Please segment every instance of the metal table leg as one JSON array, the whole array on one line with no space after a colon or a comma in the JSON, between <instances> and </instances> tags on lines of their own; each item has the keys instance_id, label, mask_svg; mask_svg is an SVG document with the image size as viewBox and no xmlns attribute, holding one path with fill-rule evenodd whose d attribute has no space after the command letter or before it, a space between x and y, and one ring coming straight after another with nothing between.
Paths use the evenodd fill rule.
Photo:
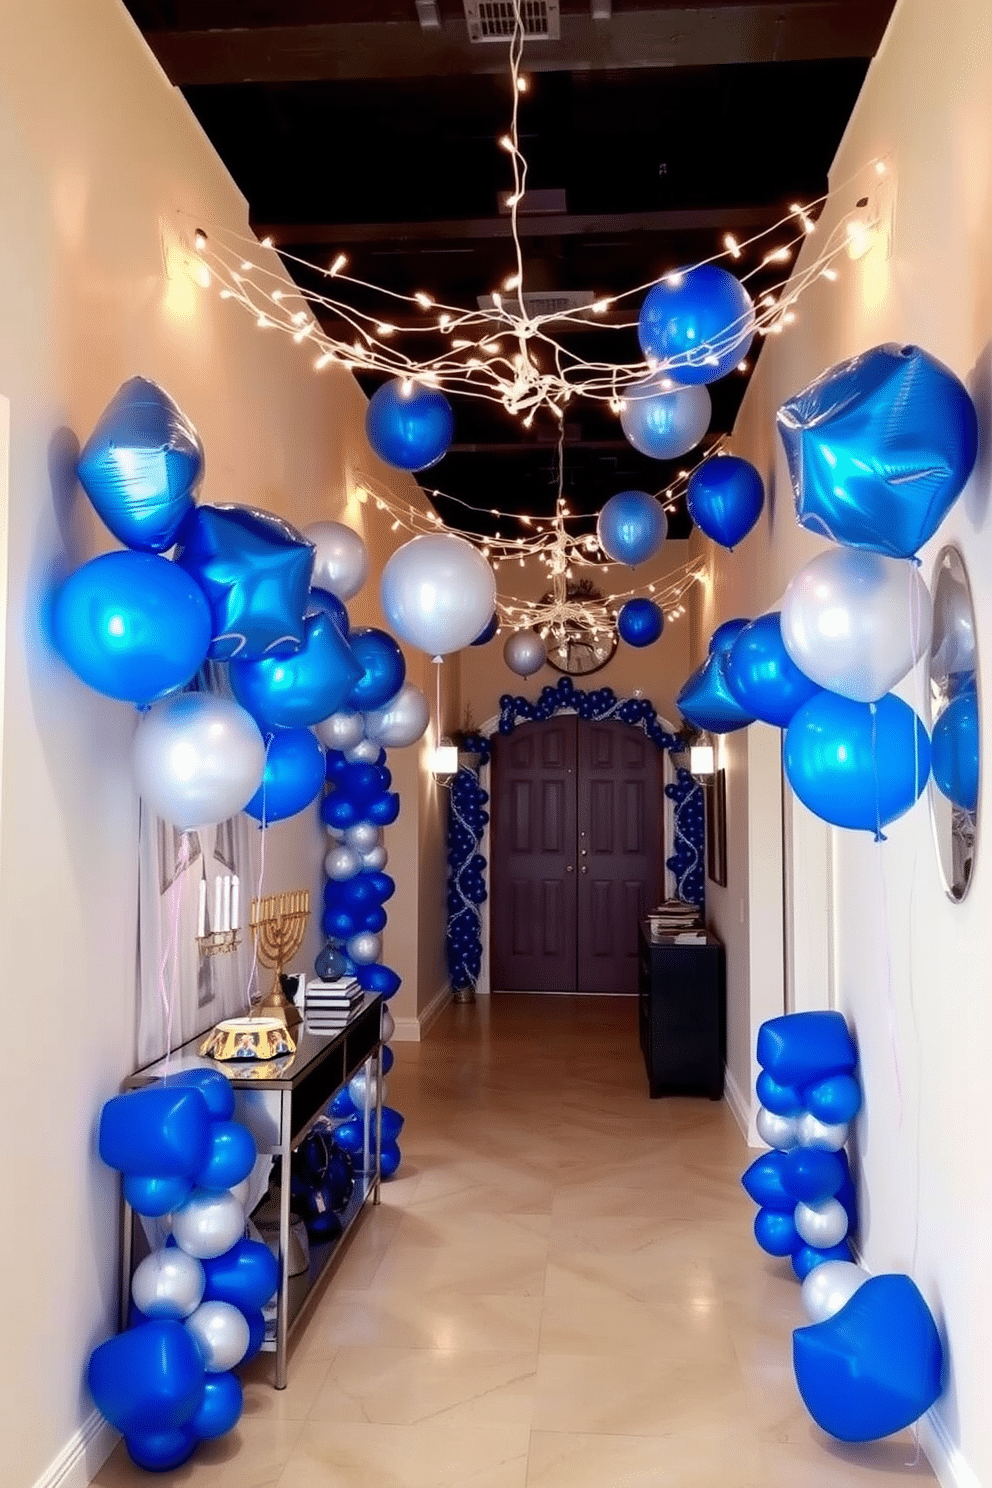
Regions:
<instances>
[{"instance_id":1,"label":"metal table leg","mask_svg":"<svg viewBox=\"0 0 992 1488\"><path fill-rule=\"evenodd\" d=\"M289 1306L290 1223L291 1173L291 1091L282 1091L280 1106L281 1143L279 1233L279 1298L277 1320L275 1370L275 1388L282 1390L287 1387L287 1353Z\"/></svg>"}]
</instances>

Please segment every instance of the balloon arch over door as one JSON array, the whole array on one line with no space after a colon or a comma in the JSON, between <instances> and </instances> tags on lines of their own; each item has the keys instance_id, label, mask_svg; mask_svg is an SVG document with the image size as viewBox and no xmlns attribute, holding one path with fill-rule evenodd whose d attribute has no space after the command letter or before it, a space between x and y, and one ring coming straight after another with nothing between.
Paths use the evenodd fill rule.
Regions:
<instances>
[{"instance_id":1,"label":"balloon arch over door","mask_svg":"<svg viewBox=\"0 0 992 1488\"><path fill-rule=\"evenodd\" d=\"M477 757L475 763L461 762L452 786L448 828L448 865L446 951L449 979L452 989L474 989L482 967L482 917L480 907L487 897L487 860L479 849L489 817L486 807L490 796L480 780L480 771L491 761L491 738L481 732L464 737L459 754ZM570 678L564 676L555 687L545 686L535 702L505 693L501 698L497 732L508 736L521 721L544 721L565 710L593 722L610 718L641 729L658 747L674 756L685 749L684 741L663 726L651 701L636 696L620 700L610 688L587 691L575 687ZM686 768L677 767L674 781L665 785L665 793L674 805L674 850L665 863L675 878L678 897L700 905L704 895L704 814L702 788Z\"/></svg>"}]
</instances>

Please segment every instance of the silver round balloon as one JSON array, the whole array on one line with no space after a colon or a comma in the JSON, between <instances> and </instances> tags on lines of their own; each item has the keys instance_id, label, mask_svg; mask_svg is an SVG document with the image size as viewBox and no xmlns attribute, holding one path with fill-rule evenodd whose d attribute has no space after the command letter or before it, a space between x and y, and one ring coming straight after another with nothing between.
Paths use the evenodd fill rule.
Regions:
<instances>
[{"instance_id":1,"label":"silver round balloon","mask_svg":"<svg viewBox=\"0 0 992 1488\"><path fill-rule=\"evenodd\" d=\"M380 588L383 615L396 636L432 656L444 655L470 645L486 626L495 609L496 585L491 566L474 545L450 533L421 534L395 551L384 566Z\"/></svg>"},{"instance_id":2,"label":"silver round balloon","mask_svg":"<svg viewBox=\"0 0 992 1488\"><path fill-rule=\"evenodd\" d=\"M360 965L366 965L374 963L380 959L382 952L382 936L376 932L368 931L360 931L346 941L345 948L347 953L353 961Z\"/></svg>"},{"instance_id":3,"label":"silver round balloon","mask_svg":"<svg viewBox=\"0 0 992 1488\"><path fill-rule=\"evenodd\" d=\"M374 1108L376 1101L376 1094L377 1084L374 1074L368 1075L364 1069L352 1078L347 1087L350 1099L358 1111L363 1110L367 1101L370 1108ZM387 1084L384 1078L382 1085L382 1102L386 1102Z\"/></svg>"},{"instance_id":4,"label":"silver round balloon","mask_svg":"<svg viewBox=\"0 0 992 1488\"><path fill-rule=\"evenodd\" d=\"M206 1276L200 1261L175 1246L153 1251L135 1268L131 1283L131 1294L136 1307L148 1317L175 1318L186 1318L200 1306L206 1284Z\"/></svg>"},{"instance_id":5,"label":"silver round balloon","mask_svg":"<svg viewBox=\"0 0 992 1488\"><path fill-rule=\"evenodd\" d=\"M662 371L624 390L620 418L623 432L629 443L642 454L655 459L671 459L678 458L699 443L709 427L712 406L708 388L704 385L676 386L672 378Z\"/></svg>"},{"instance_id":6,"label":"silver round balloon","mask_svg":"<svg viewBox=\"0 0 992 1488\"><path fill-rule=\"evenodd\" d=\"M769 1146L782 1151L787 1151L799 1145L798 1126L798 1118L780 1116L760 1106L756 1118L756 1128L759 1136Z\"/></svg>"},{"instance_id":7,"label":"silver round balloon","mask_svg":"<svg viewBox=\"0 0 992 1488\"><path fill-rule=\"evenodd\" d=\"M546 662L546 647L543 639L534 630L520 630L510 634L504 644L503 653L505 662L510 669L519 675L527 677L538 671Z\"/></svg>"},{"instance_id":8,"label":"silver round balloon","mask_svg":"<svg viewBox=\"0 0 992 1488\"><path fill-rule=\"evenodd\" d=\"M366 763L375 764L379 758L381 748L380 743L369 738L363 738L359 743L345 751L347 762L352 763Z\"/></svg>"},{"instance_id":9,"label":"silver round balloon","mask_svg":"<svg viewBox=\"0 0 992 1488\"><path fill-rule=\"evenodd\" d=\"M370 711L366 716L365 724L367 737L387 748L408 746L421 738L429 723L429 704L423 691L413 683L407 681L393 699L383 708Z\"/></svg>"},{"instance_id":10,"label":"silver round balloon","mask_svg":"<svg viewBox=\"0 0 992 1488\"><path fill-rule=\"evenodd\" d=\"M824 1261L812 1269L803 1281L801 1293L802 1304L810 1323L822 1322L835 1315L868 1279L868 1273L852 1262L840 1260Z\"/></svg>"},{"instance_id":11,"label":"silver round balloon","mask_svg":"<svg viewBox=\"0 0 992 1488\"><path fill-rule=\"evenodd\" d=\"M798 1118L792 1118L798 1121L798 1143L803 1146L835 1151L840 1150L848 1139L849 1123L830 1124L821 1122L807 1111Z\"/></svg>"},{"instance_id":12,"label":"silver round balloon","mask_svg":"<svg viewBox=\"0 0 992 1488\"><path fill-rule=\"evenodd\" d=\"M361 855L361 868L372 871L380 871L385 868L388 861L388 854L386 848L382 845L372 848L369 852Z\"/></svg>"},{"instance_id":13,"label":"silver round balloon","mask_svg":"<svg viewBox=\"0 0 992 1488\"><path fill-rule=\"evenodd\" d=\"M384 1042L388 1042L392 1038L395 1031L395 1021L388 1007L383 1007L382 1011L381 1026L382 1038Z\"/></svg>"},{"instance_id":14,"label":"silver round balloon","mask_svg":"<svg viewBox=\"0 0 992 1488\"><path fill-rule=\"evenodd\" d=\"M173 1213L173 1235L180 1249L201 1260L214 1258L224 1254L243 1236L245 1227L245 1213L243 1205L229 1192L219 1193L195 1188L193 1193L182 1206Z\"/></svg>"},{"instance_id":15,"label":"silver round balloon","mask_svg":"<svg viewBox=\"0 0 992 1488\"><path fill-rule=\"evenodd\" d=\"M372 822L359 822L345 830L344 837L345 842L356 851L363 854L383 844L383 829Z\"/></svg>"},{"instance_id":16,"label":"silver round balloon","mask_svg":"<svg viewBox=\"0 0 992 1488\"><path fill-rule=\"evenodd\" d=\"M249 713L234 701L210 693L184 693L159 701L140 717L132 745L132 765L136 785L145 803L165 821L182 830L215 825L239 813L259 788L265 767L266 751L260 730Z\"/></svg>"},{"instance_id":17,"label":"silver round balloon","mask_svg":"<svg viewBox=\"0 0 992 1488\"><path fill-rule=\"evenodd\" d=\"M806 1243L818 1249L825 1250L839 1244L846 1236L849 1225L847 1213L843 1205L835 1198L831 1197L816 1203L801 1202L796 1205L794 1217L797 1232Z\"/></svg>"},{"instance_id":18,"label":"silver round balloon","mask_svg":"<svg viewBox=\"0 0 992 1488\"><path fill-rule=\"evenodd\" d=\"M781 607L781 638L790 657L805 675L830 691L861 702L876 702L905 676L929 648L932 619L930 594L914 562L843 546L818 555L791 579Z\"/></svg>"},{"instance_id":19,"label":"silver round balloon","mask_svg":"<svg viewBox=\"0 0 992 1488\"><path fill-rule=\"evenodd\" d=\"M359 591L367 578L369 562L365 543L359 534L345 525L331 521L315 523L306 529L304 535L315 546L315 558L312 585L329 591L344 602Z\"/></svg>"},{"instance_id":20,"label":"silver round balloon","mask_svg":"<svg viewBox=\"0 0 992 1488\"><path fill-rule=\"evenodd\" d=\"M232 1369L242 1360L249 1347L250 1333L248 1321L239 1308L227 1302L214 1300L202 1303L186 1321L186 1329L194 1339L203 1361L203 1367L207 1373L217 1373Z\"/></svg>"},{"instance_id":21,"label":"silver round balloon","mask_svg":"<svg viewBox=\"0 0 992 1488\"><path fill-rule=\"evenodd\" d=\"M358 745L364 737L365 724L363 713L348 710L340 710L314 726L314 731L320 741L326 748L344 752Z\"/></svg>"},{"instance_id":22,"label":"silver round balloon","mask_svg":"<svg viewBox=\"0 0 992 1488\"><path fill-rule=\"evenodd\" d=\"M351 879L362 869L362 857L352 848L343 842L330 849L325 856L324 865L327 876L331 881L342 882Z\"/></svg>"}]
</instances>

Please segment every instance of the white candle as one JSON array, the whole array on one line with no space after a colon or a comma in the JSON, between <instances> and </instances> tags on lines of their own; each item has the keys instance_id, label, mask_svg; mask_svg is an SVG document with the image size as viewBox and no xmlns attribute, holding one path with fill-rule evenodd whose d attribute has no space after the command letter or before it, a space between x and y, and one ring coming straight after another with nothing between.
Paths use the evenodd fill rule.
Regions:
<instances>
[{"instance_id":1,"label":"white candle","mask_svg":"<svg viewBox=\"0 0 992 1488\"><path fill-rule=\"evenodd\" d=\"M222 915L221 928L224 932L231 930L231 875L225 874L222 880Z\"/></svg>"},{"instance_id":2,"label":"white candle","mask_svg":"<svg viewBox=\"0 0 992 1488\"><path fill-rule=\"evenodd\" d=\"M202 877L199 883L198 918L198 924L197 935L200 939L204 938L206 930L206 881Z\"/></svg>"},{"instance_id":3,"label":"white candle","mask_svg":"<svg viewBox=\"0 0 992 1488\"><path fill-rule=\"evenodd\" d=\"M240 927L239 921L240 909L240 884L238 875L234 875L232 879L231 892L231 929L237 931Z\"/></svg>"},{"instance_id":4,"label":"white candle","mask_svg":"<svg viewBox=\"0 0 992 1488\"><path fill-rule=\"evenodd\" d=\"M222 885L220 876L217 876L214 881L214 907L211 925L211 930L215 932L219 931L221 927L222 903Z\"/></svg>"}]
</instances>

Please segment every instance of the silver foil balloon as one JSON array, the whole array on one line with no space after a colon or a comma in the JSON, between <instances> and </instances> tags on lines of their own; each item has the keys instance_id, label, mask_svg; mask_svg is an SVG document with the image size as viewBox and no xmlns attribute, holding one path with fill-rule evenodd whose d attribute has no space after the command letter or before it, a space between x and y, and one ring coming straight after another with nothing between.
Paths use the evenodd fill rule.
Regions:
<instances>
[{"instance_id":1,"label":"silver foil balloon","mask_svg":"<svg viewBox=\"0 0 992 1488\"><path fill-rule=\"evenodd\" d=\"M384 708L371 711L366 715L365 723L367 738L384 747L405 747L417 741L423 734L429 722L429 704L423 691L412 682L406 682L394 698L390 700Z\"/></svg>"},{"instance_id":2,"label":"silver foil balloon","mask_svg":"<svg viewBox=\"0 0 992 1488\"><path fill-rule=\"evenodd\" d=\"M366 763L375 764L378 760L381 748L380 743L369 738L364 738L355 745L346 750L346 758L349 763ZM365 724L367 731L367 718Z\"/></svg>"},{"instance_id":3,"label":"silver foil balloon","mask_svg":"<svg viewBox=\"0 0 992 1488\"><path fill-rule=\"evenodd\" d=\"M846 1208L835 1198L831 1197L816 1203L801 1202L796 1205L794 1216L797 1232L808 1245L825 1250L839 1244L847 1234L849 1223Z\"/></svg>"},{"instance_id":4,"label":"silver foil balloon","mask_svg":"<svg viewBox=\"0 0 992 1488\"><path fill-rule=\"evenodd\" d=\"M359 712L348 710L339 710L314 726L314 731L325 748L343 752L353 748L364 739L365 726L364 716Z\"/></svg>"},{"instance_id":5,"label":"silver foil balloon","mask_svg":"<svg viewBox=\"0 0 992 1488\"><path fill-rule=\"evenodd\" d=\"M395 1021L388 1007L383 1007L381 1018L381 1029L383 1042L387 1042L392 1038L395 1031Z\"/></svg>"},{"instance_id":6,"label":"silver foil balloon","mask_svg":"<svg viewBox=\"0 0 992 1488\"><path fill-rule=\"evenodd\" d=\"M845 1145L849 1131L849 1123L830 1124L821 1122L810 1113L806 1112L798 1118L798 1145L836 1151Z\"/></svg>"},{"instance_id":7,"label":"silver foil balloon","mask_svg":"<svg viewBox=\"0 0 992 1488\"><path fill-rule=\"evenodd\" d=\"M850 548L836 548L817 556L790 580L781 607L781 638L790 657L805 675L830 691L861 702L876 702L908 673L929 647L932 619L930 595L917 567L910 561Z\"/></svg>"},{"instance_id":8,"label":"silver foil balloon","mask_svg":"<svg viewBox=\"0 0 992 1488\"><path fill-rule=\"evenodd\" d=\"M185 1327L194 1340L201 1355L205 1372L218 1373L234 1368L242 1359L249 1348L250 1334L248 1321L239 1308L228 1302L214 1300L203 1303L186 1321Z\"/></svg>"},{"instance_id":9,"label":"silver foil balloon","mask_svg":"<svg viewBox=\"0 0 992 1488\"><path fill-rule=\"evenodd\" d=\"M444 532L419 535L392 553L383 571L380 589L383 614L396 636L432 656L444 655L470 645L486 626L495 608L496 588L493 570L477 548L464 539Z\"/></svg>"},{"instance_id":10,"label":"silver foil balloon","mask_svg":"<svg viewBox=\"0 0 992 1488\"><path fill-rule=\"evenodd\" d=\"M305 530L304 535L315 547L315 558L312 585L329 591L344 602L362 589L368 574L368 556L366 546L360 535L351 528L336 522L328 521L314 524Z\"/></svg>"},{"instance_id":11,"label":"silver foil balloon","mask_svg":"<svg viewBox=\"0 0 992 1488\"><path fill-rule=\"evenodd\" d=\"M202 828L222 822L239 813L260 787L267 755L261 733L252 716L236 702L207 692L178 694L153 705L139 720L132 746L132 766L136 785L143 799L163 819L179 829Z\"/></svg>"},{"instance_id":12,"label":"silver foil balloon","mask_svg":"<svg viewBox=\"0 0 992 1488\"><path fill-rule=\"evenodd\" d=\"M523 630L511 633L504 644L503 653L505 662L510 669L519 675L526 677L536 672L546 663L546 647L542 638L534 630Z\"/></svg>"},{"instance_id":13,"label":"silver foil balloon","mask_svg":"<svg viewBox=\"0 0 992 1488\"><path fill-rule=\"evenodd\" d=\"M761 1106L756 1117L756 1127L758 1135L771 1147L786 1152L799 1145L798 1126L798 1118L778 1115Z\"/></svg>"},{"instance_id":14,"label":"silver foil balloon","mask_svg":"<svg viewBox=\"0 0 992 1488\"><path fill-rule=\"evenodd\" d=\"M219 1193L195 1188L189 1200L173 1213L172 1233L180 1249L201 1260L214 1258L224 1254L243 1236L245 1227L245 1213L243 1205L229 1192Z\"/></svg>"},{"instance_id":15,"label":"silver foil balloon","mask_svg":"<svg viewBox=\"0 0 992 1488\"><path fill-rule=\"evenodd\" d=\"M131 1283L131 1294L136 1307L146 1316L177 1319L189 1317L201 1303L206 1282L204 1269L199 1260L175 1246L153 1251L135 1269Z\"/></svg>"},{"instance_id":16,"label":"silver foil balloon","mask_svg":"<svg viewBox=\"0 0 992 1488\"><path fill-rule=\"evenodd\" d=\"M375 1108L377 1084L374 1074L369 1074L363 1069L351 1079L347 1087L350 1099L358 1111L362 1111L365 1107L367 1102L370 1108ZM382 1102L386 1102L387 1084L384 1078L382 1085Z\"/></svg>"},{"instance_id":17,"label":"silver foil balloon","mask_svg":"<svg viewBox=\"0 0 992 1488\"><path fill-rule=\"evenodd\" d=\"M378 846L361 855L361 868L373 871L380 871L385 868L388 861L388 853L384 846Z\"/></svg>"},{"instance_id":18,"label":"silver foil balloon","mask_svg":"<svg viewBox=\"0 0 992 1488\"><path fill-rule=\"evenodd\" d=\"M344 841L357 852L364 854L383 844L383 831L381 827L371 822L362 821L346 829L344 833Z\"/></svg>"},{"instance_id":19,"label":"silver foil balloon","mask_svg":"<svg viewBox=\"0 0 992 1488\"><path fill-rule=\"evenodd\" d=\"M368 965L376 962L380 959L382 952L382 936L376 932L368 931L360 931L346 941L346 951L353 961L360 965Z\"/></svg>"},{"instance_id":20,"label":"silver foil balloon","mask_svg":"<svg viewBox=\"0 0 992 1488\"><path fill-rule=\"evenodd\" d=\"M352 878L362 869L362 858L356 851L345 843L340 843L328 851L324 860L325 871L330 881L341 882Z\"/></svg>"},{"instance_id":21,"label":"silver foil balloon","mask_svg":"<svg viewBox=\"0 0 992 1488\"><path fill-rule=\"evenodd\" d=\"M801 1300L809 1322L816 1323L824 1321L836 1314L868 1279L868 1273L852 1262L840 1260L823 1261L808 1273L802 1284Z\"/></svg>"}]
</instances>

